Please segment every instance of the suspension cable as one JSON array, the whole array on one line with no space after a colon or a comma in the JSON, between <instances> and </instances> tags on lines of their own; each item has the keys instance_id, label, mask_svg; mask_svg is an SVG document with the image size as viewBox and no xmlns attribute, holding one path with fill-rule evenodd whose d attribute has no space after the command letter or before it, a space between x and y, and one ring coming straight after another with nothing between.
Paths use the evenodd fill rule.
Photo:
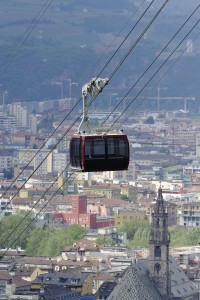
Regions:
<instances>
[{"instance_id":1,"label":"suspension cable","mask_svg":"<svg viewBox=\"0 0 200 300\"><path fill-rule=\"evenodd\" d=\"M145 14L149 9L155 0L152 0L145 10L142 14L138 20L129 32L121 43L115 51L108 61L99 73L97 77L99 77L101 74L105 69L113 58L118 51L125 42L132 32L136 27L141 20L144 16ZM153 19L151 23L153 23L154 19ZM147 27L146 31L148 29Z\"/></svg>"},{"instance_id":2,"label":"suspension cable","mask_svg":"<svg viewBox=\"0 0 200 300\"><path fill-rule=\"evenodd\" d=\"M58 141L47 155L41 162L38 166L27 179L22 185L20 189L22 189L25 185L26 183L31 177L39 168L51 152L57 147L60 142L69 131L74 126L81 116L82 114L82 112L81 112L68 128L65 133ZM147 26L142 35L140 35L140 38L136 44L136 41L127 55L126 53L126 57L123 59L123 63L133 49L137 44L141 38L159 14L164 7L168 1L168 0L165 1L165 2L154 16L152 20ZM15 179L16 180L23 172L27 167L34 159L36 156L45 145L47 143L45 142L43 146L39 149L38 150L29 162L21 171ZM65 117L54 131L50 136L49 139L52 137L55 132L63 123L72 111L78 104L78 101L76 104ZM10 188L14 182L12 182L7 188L2 195L2 198ZM95 96L88 106L90 106L96 98ZM114 74L117 70L122 64L121 62L116 70L115 68L115 70ZM14 196L14 197L17 195L18 191L17 191ZM4 210L6 208L5 206ZM112 76L114 75L113 73ZM79 102L81 99L80 97L80 99Z\"/></svg>"},{"instance_id":3,"label":"suspension cable","mask_svg":"<svg viewBox=\"0 0 200 300\"><path fill-rule=\"evenodd\" d=\"M23 184L21 187L22 188L24 187L26 183L31 177L38 169L48 156L57 146L64 137L71 129L76 123L82 115L82 111L77 117L72 124L72 126L70 126L62 137L54 146L48 154L41 162L37 168L32 173ZM18 178L22 175L24 171L34 159L40 151L41 150L45 147L46 143L46 141L36 152L29 162L23 168L17 176L6 189L1 196L2 198L11 187ZM77 107L81 100L81 97L78 101L68 113L65 117L59 124L57 127L48 138L49 139L51 138L64 122L69 116L73 110ZM137 25L134 25L130 32L129 33L124 39L120 46L115 52L115 54L116 54L119 49L123 44L127 38L136 26ZM54 0L51 0L48 6L44 11L42 15L46 12L47 9L53 1ZM149 8L152 5L148 5L147 9L145 11L142 15L143 16ZM104 68L100 71L101 74ZM142 17L141 16L139 20L141 20ZM112 59L114 56L114 55L112 55ZM92 100L94 101L96 97ZM138 24L138 20L137 22L136 24ZM26 40L28 37L25 38L25 39ZM91 103L88 105L91 105L92 101ZM154 0L151 2L156 1ZM110 58L109 63L111 60ZM16 195L15 193L14 197ZM5 206L4 210L6 208Z\"/></svg>"},{"instance_id":4,"label":"suspension cable","mask_svg":"<svg viewBox=\"0 0 200 300\"><path fill-rule=\"evenodd\" d=\"M133 102L141 93L150 82L153 79L163 66L170 58L174 53L177 49L188 36L197 25L199 24L200 20L200 18L195 24L189 31L181 41L174 49L171 53L167 58L161 65L158 69L150 78L144 86L137 94L129 104L120 115L114 122L113 125L117 124L116 123L119 119L125 112L130 106Z\"/></svg>"},{"instance_id":5,"label":"suspension cable","mask_svg":"<svg viewBox=\"0 0 200 300\"><path fill-rule=\"evenodd\" d=\"M3 62L0 66L0 72L5 72L10 64L12 63L19 50L21 49L25 42L28 38L32 32L35 27L37 26L41 19L53 2L55 0L49 0L51 1L47 1L47 3L43 5L42 9L39 12L34 18L29 26L27 27L22 36L18 41L14 47L9 53L6 58L5 62ZM0 76L2 75L1 73Z\"/></svg>"},{"instance_id":6,"label":"suspension cable","mask_svg":"<svg viewBox=\"0 0 200 300\"><path fill-rule=\"evenodd\" d=\"M188 43L188 45L186 47L179 55L169 67L157 81L145 95L144 97L143 95L143 99L139 102L141 103L136 107L134 108L136 109L142 104L146 96L147 97L150 93L160 82L163 78L171 69L176 63L180 58L186 51L190 46L192 42L190 43ZM124 120L121 124L119 128L118 129L123 125L132 114L132 111ZM200 36L200 32L193 38L193 42L194 41Z\"/></svg>"},{"instance_id":7,"label":"suspension cable","mask_svg":"<svg viewBox=\"0 0 200 300\"><path fill-rule=\"evenodd\" d=\"M169 45L172 41L175 38L185 25L199 8L200 6L199 4L194 11L192 13L186 20L178 30L169 41L165 46L158 54L152 62L137 80L134 84L125 95L108 116L101 125L101 127L119 106L128 95L142 78L147 72L155 62ZM193 27L191 29L181 41L175 49L174 52L175 52L180 45L182 43L198 24L198 20ZM134 99L131 103L137 98L150 81L153 79L160 69L160 67L154 74L152 77L144 87L134 98ZM119 119L129 107L128 108L124 110L116 121ZM114 126L116 122L113 124ZM170 54L173 55L173 54L174 53ZM162 63L165 64L165 63L166 62ZM171 56L168 58L169 59Z\"/></svg>"},{"instance_id":8,"label":"suspension cable","mask_svg":"<svg viewBox=\"0 0 200 300\"><path fill-rule=\"evenodd\" d=\"M18 228L19 225L20 227L21 222L23 222L23 221L25 219L28 214L25 216L25 218L24 217L22 221L20 222L13 232L17 229L16 228ZM76 119L73 123L73 125L72 123L70 128L71 129L74 124L75 124L77 120ZM57 146L57 145L63 137L58 141L58 142L55 147ZM156 13L156 15L157 17L159 13ZM161 12L161 9L159 9L159 12ZM166 1L165 4L166 6L166 3L169 1ZM155 21L155 17L154 15L154 19ZM127 54L126 59L128 56ZM43 162L44 161L40 162L43 163ZM164 7L163 5L162 8ZM57 177L56 180L58 179ZM148 27L149 29L149 26ZM124 58L124 60L125 60L125 59ZM120 63L120 65L121 65L121 64ZM115 71L116 73L116 70ZM113 75L114 75L114 74L113 73ZM94 100L93 99L93 101L94 101ZM91 104L91 103L90 102L90 104ZM49 155L49 154L48 153L48 155ZM44 160L45 160L45 159L44 158ZM53 182L53 184L54 184L54 183ZM47 192L47 191L46 190L46 192ZM14 195L14 197L15 197L15 196ZM29 211L29 213L30 213L30 212ZM5 243L5 240L4 241Z\"/></svg>"}]
</instances>

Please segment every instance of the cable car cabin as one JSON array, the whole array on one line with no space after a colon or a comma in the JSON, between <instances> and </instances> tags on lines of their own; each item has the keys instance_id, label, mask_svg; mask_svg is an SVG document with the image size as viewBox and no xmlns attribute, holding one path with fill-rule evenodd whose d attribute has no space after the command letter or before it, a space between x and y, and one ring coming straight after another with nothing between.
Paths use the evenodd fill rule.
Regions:
<instances>
[{"instance_id":1,"label":"cable car cabin","mask_svg":"<svg viewBox=\"0 0 200 300\"><path fill-rule=\"evenodd\" d=\"M129 144L127 136L123 134L92 135L82 135L76 134L71 138L70 145L70 159L71 167L80 171L85 172L109 171L124 170L128 170L129 160Z\"/></svg>"}]
</instances>

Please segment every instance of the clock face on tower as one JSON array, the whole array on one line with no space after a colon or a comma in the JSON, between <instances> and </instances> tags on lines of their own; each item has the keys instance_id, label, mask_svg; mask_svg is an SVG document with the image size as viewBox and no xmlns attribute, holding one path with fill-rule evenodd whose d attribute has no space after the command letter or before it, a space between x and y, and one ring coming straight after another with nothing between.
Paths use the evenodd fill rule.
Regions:
<instances>
[{"instance_id":1,"label":"clock face on tower","mask_svg":"<svg viewBox=\"0 0 200 300\"><path fill-rule=\"evenodd\" d=\"M155 265L155 269L158 273L161 269L161 267L160 263L156 262Z\"/></svg>"}]
</instances>

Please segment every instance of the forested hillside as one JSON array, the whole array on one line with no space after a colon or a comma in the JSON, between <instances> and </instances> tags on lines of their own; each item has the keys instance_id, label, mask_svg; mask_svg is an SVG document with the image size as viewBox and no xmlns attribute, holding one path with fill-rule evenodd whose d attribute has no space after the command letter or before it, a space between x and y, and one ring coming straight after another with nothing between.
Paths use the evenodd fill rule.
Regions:
<instances>
[{"instance_id":1,"label":"forested hillside","mask_svg":"<svg viewBox=\"0 0 200 300\"><path fill-rule=\"evenodd\" d=\"M27 101L46 99L55 99L60 97L60 86L55 82L62 81L64 85L63 93L65 97L69 96L68 79L80 85L73 88L73 96L79 97L81 93L81 85L97 75L115 52L127 34L132 30L128 38L101 75L101 77L108 77L140 35L149 23L164 1L155 1L147 12L136 26L135 25L151 1L127 0L116 1L112 0L104 1L81 0L68 1L60 0L54 1L48 7L45 0L1 0L0 25L0 93L7 89L8 93L7 103L18 100ZM186 0L182 1L174 0L165 7L161 13L151 25L113 77L110 83L111 88L122 86L131 86L144 71L186 20L198 4L196 0L192 1ZM165 65L158 73L154 81L150 82L151 87L169 69L160 84L168 88L164 96L175 96L196 97L200 94L199 75L200 64L199 55L198 25L187 37ZM146 82L192 27L199 17L198 10L172 42L159 57L158 61L148 74L138 83L139 88ZM185 53L188 38L193 41L193 53ZM198 106L198 101L188 104L194 111ZM173 108L181 108L182 104L177 102ZM153 89L151 96L156 96L156 89ZM147 100L144 104L147 108L149 104ZM169 101L167 105L172 105Z\"/></svg>"}]
</instances>

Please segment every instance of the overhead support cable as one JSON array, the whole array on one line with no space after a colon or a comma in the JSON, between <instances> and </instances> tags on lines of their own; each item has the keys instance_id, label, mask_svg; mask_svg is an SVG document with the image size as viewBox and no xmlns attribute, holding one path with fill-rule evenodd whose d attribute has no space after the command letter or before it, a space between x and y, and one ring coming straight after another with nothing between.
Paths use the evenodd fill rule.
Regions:
<instances>
[{"instance_id":1,"label":"overhead support cable","mask_svg":"<svg viewBox=\"0 0 200 300\"><path fill-rule=\"evenodd\" d=\"M46 141L38 150L28 163L23 168L12 182L6 189L1 196L2 198L12 186L17 179L22 175L25 170L35 158L41 150L45 147L46 143ZM56 128L48 138L48 140L50 139L61 126L64 122L69 116L72 112L78 105L80 102L82 98L80 98L76 104L73 107L67 114L64 119L60 122ZM54 146L49 153L53 152L54 148L55 150L56 148L60 142L64 137L73 127L78 121L81 116L82 116L83 112L81 112L77 117L70 127L67 129L65 133L59 141ZM111 60L123 44L133 30L136 26L135 24L128 34L124 39L120 46L118 48L114 55L113 54L109 61L110 62ZM41 161L41 163L28 178L23 184L21 187L22 188L24 187L26 183L38 169L48 156L49 154ZM145 10L142 15L136 23L137 24L139 22L155 0L152 0L152 1ZM46 11L53 1L54 0L51 0L48 5L42 13L42 17ZM92 102L97 98L95 96L92 101L89 105L90 106ZM27 39L29 35L25 37L25 41ZM100 71L101 74L104 69L104 68ZM36 16L34 20L38 18ZM39 22L38 20L37 24ZM25 30L28 31L28 30L29 29ZM20 42L21 41L17 42L20 43ZM5 206L4 210L6 208ZM41 13L40 11L40 13L39 16Z\"/></svg>"},{"instance_id":2,"label":"overhead support cable","mask_svg":"<svg viewBox=\"0 0 200 300\"><path fill-rule=\"evenodd\" d=\"M38 24L48 9L51 5L54 0L50 0L46 1L46 5L45 3L42 8L39 12L34 18L29 26L27 27L22 36L14 46L13 48L8 54L5 61L0 65L0 78L2 74L1 73L5 72L10 64L12 64L13 61L15 57L24 44L25 42L31 34L34 29Z\"/></svg>"},{"instance_id":3,"label":"overhead support cable","mask_svg":"<svg viewBox=\"0 0 200 300\"><path fill-rule=\"evenodd\" d=\"M78 121L81 116L82 116L83 112L81 112L68 128L65 133L58 141L51 150L41 162L38 166L27 179L23 184L22 183L21 190L25 185L26 183L39 168L51 152L57 147L60 142L64 137L73 127ZM147 30L156 18L160 13L166 4L167 4L168 0L165 1L165 2L154 16L150 23L148 24L143 32L137 40L138 40L138 42L136 41L129 51L123 59L123 62L121 62L118 66L118 67L112 75L113 76L114 74L119 68L134 48ZM34 159L44 146L45 146L46 142L45 142L43 146L39 149L38 150L29 162L21 171L15 179L15 181L22 175L24 171L28 166ZM78 104L78 101L77 103L70 111L61 122L50 136L49 139L51 138L56 131L63 123L67 118L72 111ZM2 198L6 193L9 189L10 189L14 182L12 182L11 185L9 185L2 195ZM94 97L88 106L89 106L93 103L96 98L97 97ZM18 192L15 192L17 193L13 196L15 197L16 196ZM126 36L124 40L126 40L127 36ZM152 0L152 2L154 1L156 0ZM149 4L148 9L150 6ZM146 8L145 13L147 10ZM142 17L144 14L143 12ZM102 72L101 70L100 74ZM141 21L141 16L140 19ZM134 27L135 29L135 24ZM80 99L79 102L81 99L80 97Z\"/></svg>"},{"instance_id":4,"label":"overhead support cable","mask_svg":"<svg viewBox=\"0 0 200 300\"><path fill-rule=\"evenodd\" d=\"M165 46L159 53L152 62L142 74L134 84L129 90L126 94L115 107L112 111L104 121L101 125L102 126L113 113L125 99L137 84L148 71L155 62L161 55L169 45L172 41L178 34L186 24L191 18L198 9L199 9L200 5L198 5L196 9L193 12L186 20L178 30L169 41ZM160 70L162 67L169 59L173 54L179 47L188 36L198 24L200 21L199 19L195 24L190 30L184 37L181 41L175 48L173 51L159 68L151 77L145 85L137 94L130 103L131 105L135 100L141 93L149 83L156 75ZM115 124L118 120L124 113L129 107L130 105L119 115L119 116L116 120L113 125L115 125Z\"/></svg>"},{"instance_id":5,"label":"overhead support cable","mask_svg":"<svg viewBox=\"0 0 200 300\"><path fill-rule=\"evenodd\" d=\"M155 0L152 0L140 17L133 27L131 29L123 40L113 54L105 65L101 70L97 76L98 78L106 68L111 61L122 46L125 42L136 27L142 19L146 13L150 8ZM142 35L141 37L143 36L147 29L148 29L150 25L149 25L145 31ZM152 24L155 19L153 18L152 22L148 23L150 24L151 23ZM133 46L134 47L136 42L135 42ZM159 11L158 14L160 13Z\"/></svg>"}]
</instances>

